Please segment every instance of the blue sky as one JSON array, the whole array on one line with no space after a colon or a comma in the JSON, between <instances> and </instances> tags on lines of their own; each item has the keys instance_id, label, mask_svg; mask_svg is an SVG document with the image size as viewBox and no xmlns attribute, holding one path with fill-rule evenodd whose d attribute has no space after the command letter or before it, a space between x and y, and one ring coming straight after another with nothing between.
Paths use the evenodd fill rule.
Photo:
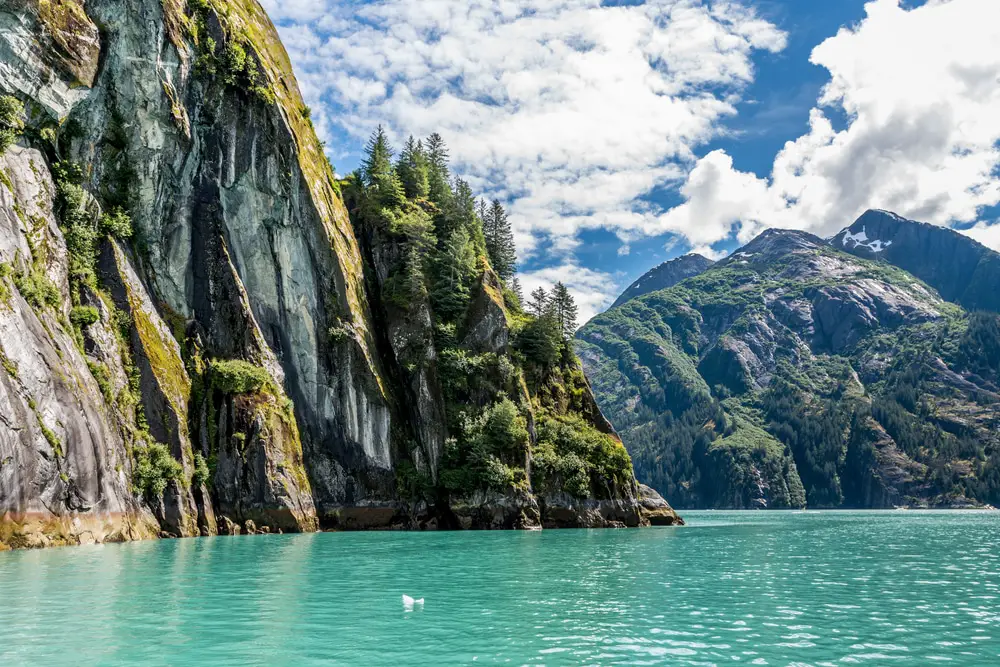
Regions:
<instances>
[{"instance_id":1,"label":"blue sky","mask_svg":"<svg viewBox=\"0 0 1000 667\"><path fill-rule=\"evenodd\" d=\"M263 0L281 32L334 163L342 173L356 168L366 136L381 122L397 140L439 130L452 148L453 168L485 196L501 198L509 207L521 251L521 280L527 288L563 280L575 293L585 316L601 311L627 285L655 264L692 250L722 257L769 226L796 228L831 236L868 207L889 208L909 217L959 227L988 245L1000 248L1000 171L1000 3L995 0L825 0Z\"/></svg>"}]
</instances>

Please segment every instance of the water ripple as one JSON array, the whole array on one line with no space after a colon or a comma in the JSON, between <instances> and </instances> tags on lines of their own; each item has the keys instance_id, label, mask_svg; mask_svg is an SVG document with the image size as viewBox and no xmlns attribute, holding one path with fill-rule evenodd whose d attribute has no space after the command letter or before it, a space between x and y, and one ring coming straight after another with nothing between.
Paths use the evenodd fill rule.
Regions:
<instances>
[{"instance_id":1,"label":"water ripple","mask_svg":"<svg viewBox=\"0 0 1000 667\"><path fill-rule=\"evenodd\" d=\"M850 512L688 513L689 528L634 531L544 531L540 533L364 533L212 538L0 554L0 665L433 665L488 664L533 665L922 665L943 660L958 665L999 664L1000 656L1000 514L975 512ZM400 603L402 594L427 599L423 608L406 613Z\"/></svg>"}]
</instances>

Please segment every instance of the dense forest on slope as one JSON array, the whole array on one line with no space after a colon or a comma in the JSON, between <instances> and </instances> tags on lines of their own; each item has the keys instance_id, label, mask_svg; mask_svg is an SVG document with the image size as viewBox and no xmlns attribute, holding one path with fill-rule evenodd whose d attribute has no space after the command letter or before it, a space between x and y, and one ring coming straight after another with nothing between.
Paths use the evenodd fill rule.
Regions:
<instances>
[{"instance_id":1,"label":"dense forest on slope","mask_svg":"<svg viewBox=\"0 0 1000 667\"><path fill-rule=\"evenodd\" d=\"M596 406L555 310L526 315L513 288L514 248L501 204L479 205L465 183L450 178L441 138L409 144L394 164L383 134L376 135L361 173L339 182L317 137L277 32L256 0L135 1L124 11L117 0L66 0L59 4L29 2L0 5L0 49L5 55L0 104L0 548L276 530L644 525L678 520L667 504L635 482L628 455Z\"/></svg>"},{"instance_id":2,"label":"dense forest on slope","mask_svg":"<svg viewBox=\"0 0 1000 667\"><path fill-rule=\"evenodd\" d=\"M414 448L410 476L400 481L407 493L432 504L444 494L453 509L467 504L482 493L537 495L543 516L556 516L551 506L575 497L608 501L635 496L635 484L628 454L597 408L570 341L575 326L564 319L576 307L564 286L556 285L551 299L545 293L535 295L542 303L530 313L524 310L514 277L516 254L509 222L502 203L477 201L466 181L450 178L446 147L438 134L419 142L410 137L397 160L381 127L369 141L363 166L341 184L365 255L374 303L389 326L385 333L386 357L394 358L401 383L412 391L412 422L446 435L437 473L422 465L429 453ZM424 391L439 384L441 393L433 400Z\"/></svg>"},{"instance_id":3,"label":"dense forest on slope","mask_svg":"<svg viewBox=\"0 0 1000 667\"><path fill-rule=\"evenodd\" d=\"M887 507L895 505L964 506L1000 501L998 315L988 312L969 312L944 300L921 280L890 264L851 256L806 233L769 230L725 260L674 287L642 296L595 318L579 332L577 346L602 408L618 429L632 454L638 476L679 507Z\"/></svg>"}]
</instances>

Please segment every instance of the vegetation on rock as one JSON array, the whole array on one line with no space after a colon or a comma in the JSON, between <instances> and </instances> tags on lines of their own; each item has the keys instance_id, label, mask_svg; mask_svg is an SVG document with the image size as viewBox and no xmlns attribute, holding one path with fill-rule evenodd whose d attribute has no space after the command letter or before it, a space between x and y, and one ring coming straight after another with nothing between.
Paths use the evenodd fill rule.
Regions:
<instances>
[{"instance_id":1,"label":"vegetation on rock","mask_svg":"<svg viewBox=\"0 0 1000 667\"><path fill-rule=\"evenodd\" d=\"M15 97L5 95L0 97L0 155L4 154L9 147L15 143L24 129L24 104Z\"/></svg>"},{"instance_id":2,"label":"vegetation on rock","mask_svg":"<svg viewBox=\"0 0 1000 667\"><path fill-rule=\"evenodd\" d=\"M447 437L437 480L426 480L418 465L400 467L398 486L416 494L465 497L477 491L561 493L583 498L613 498L632 491L634 484L629 456L617 438L599 431L587 418L581 395L590 393L570 344L578 313L571 294L558 283L542 309L526 313L513 287L516 255L508 216L501 203L478 201L467 183L449 174L446 145L438 134L419 141L410 138L397 159L382 127L371 137L361 169L348 179L345 193L358 234L381 256L391 256L382 286L377 286L390 320L399 322L397 357L409 378L432 372L440 384ZM530 461L534 461L532 479L526 473Z\"/></svg>"}]
</instances>

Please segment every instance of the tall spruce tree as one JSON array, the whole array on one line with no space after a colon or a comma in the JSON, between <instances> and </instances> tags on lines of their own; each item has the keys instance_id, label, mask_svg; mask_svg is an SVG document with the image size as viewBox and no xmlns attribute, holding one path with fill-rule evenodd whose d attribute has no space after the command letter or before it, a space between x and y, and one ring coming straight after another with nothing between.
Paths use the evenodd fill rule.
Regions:
<instances>
[{"instance_id":1,"label":"tall spruce tree","mask_svg":"<svg viewBox=\"0 0 1000 667\"><path fill-rule=\"evenodd\" d=\"M453 200L451 210L452 226L457 227L463 227L473 240L482 233L482 224L476 212L476 201L469 183L460 178L456 178L453 190Z\"/></svg>"},{"instance_id":2,"label":"tall spruce tree","mask_svg":"<svg viewBox=\"0 0 1000 667\"><path fill-rule=\"evenodd\" d=\"M426 160L428 165L428 199L434 203L442 210L446 210L450 204L452 196L452 191L450 185L450 176L448 167L449 157L448 151L443 139L437 132L428 137L425 143Z\"/></svg>"},{"instance_id":3,"label":"tall spruce tree","mask_svg":"<svg viewBox=\"0 0 1000 667\"><path fill-rule=\"evenodd\" d=\"M549 313L550 303L550 299L549 295L543 287L539 287L531 292L530 299L528 306L528 311L537 318L541 318L546 317Z\"/></svg>"},{"instance_id":4,"label":"tall spruce tree","mask_svg":"<svg viewBox=\"0 0 1000 667\"><path fill-rule=\"evenodd\" d=\"M523 290L518 278L514 277L511 282L511 289L517 299L518 305L524 305L524 299Z\"/></svg>"},{"instance_id":5,"label":"tall spruce tree","mask_svg":"<svg viewBox=\"0 0 1000 667\"><path fill-rule=\"evenodd\" d=\"M514 275L516 271L516 247L507 213L499 200L494 199L491 205L486 209L483 217L485 241L491 264L498 275L505 282L509 281Z\"/></svg>"},{"instance_id":6,"label":"tall spruce tree","mask_svg":"<svg viewBox=\"0 0 1000 667\"><path fill-rule=\"evenodd\" d=\"M396 165L396 169L403 186L406 196L411 199L426 199L429 194L429 167L426 155L421 141L415 141L412 134L408 139Z\"/></svg>"},{"instance_id":7,"label":"tall spruce tree","mask_svg":"<svg viewBox=\"0 0 1000 667\"><path fill-rule=\"evenodd\" d=\"M459 226L441 245L434 260L434 283L431 296L435 312L446 321L453 321L463 313L469 302L471 284L475 277L477 264L475 250L467 230Z\"/></svg>"},{"instance_id":8,"label":"tall spruce tree","mask_svg":"<svg viewBox=\"0 0 1000 667\"><path fill-rule=\"evenodd\" d=\"M571 339L575 333L578 326L578 308L573 297L566 286L560 281L555 284L551 296L552 312L563 334L566 339Z\"/></svg>"},{"instance_id":9,"label":"tall spruce tree","mask_svg":"<svg viewBox=\"0 0 1000 667\"><path fill-rule=\"evenodd\" d=\"M361 171L364 187L369 191L371 198L383 207L394 207L402 205L405 200L405 194L397 173L392 164L393 152L383 127L379 125L366 146L364 159L361 166Z\"/></svg>"}]
</instances>

